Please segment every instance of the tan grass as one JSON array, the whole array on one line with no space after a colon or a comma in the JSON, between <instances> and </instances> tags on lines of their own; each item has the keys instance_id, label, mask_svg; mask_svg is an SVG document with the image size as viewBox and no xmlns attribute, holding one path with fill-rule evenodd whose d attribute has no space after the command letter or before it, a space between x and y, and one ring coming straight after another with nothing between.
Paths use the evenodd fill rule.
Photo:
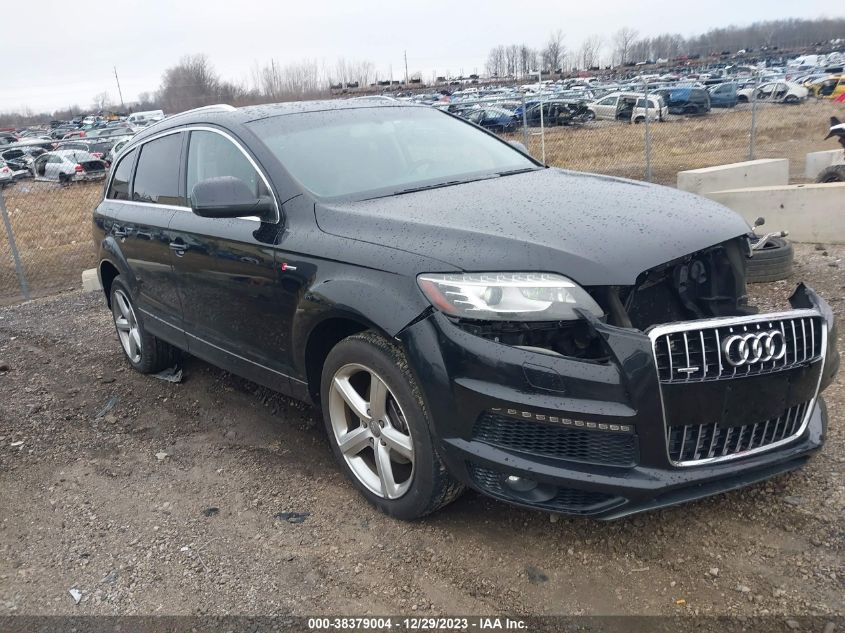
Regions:
<instances>
[{"instance_id":1,"label":"tan grass","mask_svg":"<svg viewBox=\"0 0 845 633\"><path fill-rule=\"evenodd\" d=\"M709 116L687 118L671 116L669 121L649 125L652 140L652 181L673 186L678 171L747 160L749 156L751 117L751 106L743 105L731 110L713 110ZM645 178L645 126L610 122L600 122L578 128L561 127L546 129L546 163L565 168L640 179ZM844 116L845 108L827 101L813 101L800 105L762 105L758 108L755 158L789 158L791 177L795 182L804 182L804 159L807 152L839 148L834 140L823 141L829 126L829 116ZM539 157L541 153L539 130L534 128L529 137L529 148L533 155ZM517 140L523 140L519 133L509 137Z\"/></svg>"},{"instance_id":2,"label":"tan grass","mask_svg":"<svg viewBox=\"0 0 845 633\"><path fill-rule=\"evenodd\" d=\"M11 222L15 239L29 286L34 296L80 286L81 271L95 265L95 252L92 239L92 212L102 197L103 183L76 183L64 188L52 183L22 181L2 192ZM19 287L5 228L0 224L0 304L19 297Z\"/></svg>"}]
</instances>

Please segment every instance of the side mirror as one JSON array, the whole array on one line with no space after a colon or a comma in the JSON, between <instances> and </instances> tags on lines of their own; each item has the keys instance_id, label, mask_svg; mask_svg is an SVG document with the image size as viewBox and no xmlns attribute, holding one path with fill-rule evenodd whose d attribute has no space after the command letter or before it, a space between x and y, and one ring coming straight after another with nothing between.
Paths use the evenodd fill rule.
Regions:
<instances>
[{"instance_id":1,"label":"side mirror","mask_svg":"<svg viewBox=\"0 0 845 633\"><path fill-rule=\"evenodd\" d=\"M529 156L529 152L526 146L522 143L521 142L512 140L513 141L509 141L509 145L510 144L521 152Z\"/></svg>"},{"instance_id":2,"label":"side mirror","mask_svg":"<svg viewBox=\"0 0 845 633\"><path fill-rule=\"evenodd\" d=\"M246 183L237 177L224 176L204 180L196 184L190 194L190 201L193 212L198 216L212 218L231 218L255 216L264 216L273 212L273 204L272 199L266 196L257 197Z\"/></svg>"}]
</instances>

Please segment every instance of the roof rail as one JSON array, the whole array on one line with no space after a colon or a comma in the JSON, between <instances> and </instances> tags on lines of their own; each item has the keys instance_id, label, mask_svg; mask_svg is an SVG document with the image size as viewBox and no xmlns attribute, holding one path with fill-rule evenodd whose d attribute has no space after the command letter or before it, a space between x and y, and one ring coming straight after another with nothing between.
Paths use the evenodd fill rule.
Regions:
<instances>
[{"instance_id":1,"label":"roof rail","mask_svg":"<svg viewBox=\"0 0 845 633\"><path fill-rule=\"evenodd\" d=\"M231 112L236 110L236 108L228 104L213 104L192 109L168 116L161 120L146 127L145 129L149 129L162 123L173 119L177 117L200 112Z\"/></svg>"},{"instance_id":2,"label":"roof rail","mask_svg":"<svg viewBox=\"0 0 845 633\"><path fill-rule=\"evenodd\" d=\"M179 113L176 116L183 114L187 114L205 111L221 111L226 112L235 111L236 108L228 104L214 104L196 108Z\"/></svg>"}]
</instances>

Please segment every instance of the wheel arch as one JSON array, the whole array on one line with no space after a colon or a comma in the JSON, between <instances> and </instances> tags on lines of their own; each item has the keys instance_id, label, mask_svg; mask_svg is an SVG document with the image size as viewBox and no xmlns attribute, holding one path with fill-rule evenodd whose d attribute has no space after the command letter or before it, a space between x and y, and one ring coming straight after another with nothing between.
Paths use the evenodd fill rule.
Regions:
<instances>
[{"instance_id":1,"label":"wheel arch","mask_svg":"<svg viewBox=\"0 0 845 633\"><path fill-rule=\"evenodd\" d=\"M320 392L323 368L328 355L335 346L347 337L369 330L377 332L386 338L391 339L382 329L358 315L347 313L339 313L327 317L314 324L308 334L303 350L302 364L304 367L308 393L313 404L320 406Z\"/></svg>"},{"instance_id":2,"label":"wheel arch","mask_svg":"<svg viewBox=\"0 0 845 633\"><path fill-rule=\"evenodd\" d=\"M111 287L114 280L120 273L117 267L109 260L104 260L100 262L98 270L101 286L104 293L106 302L109 308L111 306Z\"/></svg>"}]
</instances>

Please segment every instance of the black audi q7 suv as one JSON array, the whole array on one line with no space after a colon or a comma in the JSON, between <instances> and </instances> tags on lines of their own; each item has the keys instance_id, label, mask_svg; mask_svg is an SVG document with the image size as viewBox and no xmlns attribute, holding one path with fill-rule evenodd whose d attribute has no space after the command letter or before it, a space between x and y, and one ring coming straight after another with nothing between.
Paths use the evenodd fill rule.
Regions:
<instances>
[{"instance_id":1,"label":"black audi q7 suv","mask_svg":"<svg viewBox=\"0 0 845 633\"><path fill-rule=\"evenodd\" d=\"M100 278L126 358L138 372L155 372L173 364L179 349L280 392L319 405L337 462L367 499L390 515L408 520L436 511L468 486L503 501L546 511L611 518L728 491L800 467L823 443L828 418L820 395L839 367L833 311L813 290L801 284L790 299L792 310L763 314L748 305L745 280L749 226L733 212L704 198L650 184L549 168L473 124L432 108L387 101L353 100L234 108L215 105L168 118L135 136L116 161L93 219Z\"/></svg>"}]
</instances>

